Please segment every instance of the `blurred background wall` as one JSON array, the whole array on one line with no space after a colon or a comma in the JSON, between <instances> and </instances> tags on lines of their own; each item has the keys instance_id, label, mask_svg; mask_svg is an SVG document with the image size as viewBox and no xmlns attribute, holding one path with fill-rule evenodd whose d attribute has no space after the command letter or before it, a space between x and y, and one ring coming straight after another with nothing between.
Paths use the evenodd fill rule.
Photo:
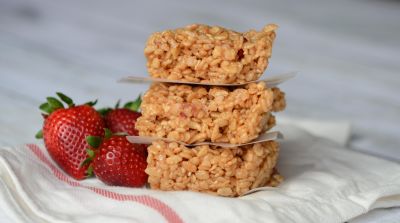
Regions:
<instances>
[{"instance_id":1,"label":"blurred background wall","mask_svg":"<svg viewBox=\"0 0 400 223\"><path fill-rule=\"evenodd\" d=\"M0 97L2 108L0 135L1 144L17 144L34 141L33 134L40 128L41 120L37 106L49 95L59 90L81 102L96 98L100 99L99 105L113 105L118 98L125 100L133 99L148 86L117 84L116 80L129 74L146 75L145 60L143 50L146 39L153 32L194 23L203 23L222 26L241 31L260 29L267 23L275 23L280 26L269 67L265 75L297 70L299 74L296 78L282 85L282 89L287 92L288 106L284 116L330 120L349 120L354 128L349 147L395 160L400 160L399 144L400 120L400 1L346 0L327 1L315 0L292 1L288 0L278 1L137 1L120 0L116 1L90 0L55 1L51 0L0 0Z\"/></svg>"}]
</instances>

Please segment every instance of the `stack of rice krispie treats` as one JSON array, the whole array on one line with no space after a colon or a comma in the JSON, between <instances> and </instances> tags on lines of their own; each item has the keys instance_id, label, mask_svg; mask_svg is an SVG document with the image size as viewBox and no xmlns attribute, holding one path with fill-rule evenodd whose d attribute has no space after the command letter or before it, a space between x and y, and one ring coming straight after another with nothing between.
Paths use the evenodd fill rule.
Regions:
<instances>
[{"instance_id":1,"label":"stack of rice krispie treats","mask_svg":"<svg viewBox=\"0 0 400 223\"><path fill-rule=\"evenodd\" d=\"M241 195L252 189L263 186L277 186L282 179L275 169L280 147L276 141L269 141L230 148L225 148L215 145L186 146L177 142L191 144L202 142L239 144L250 142L275 125L274 112L282 111L285 107L285 94L276 87L270 88L264 82L244 83L256 80L262 75L267 67L275 37L276 25L267 25L260 31L251 30L244 33L240 33L220 27L195 24L182 28L154 33L148 40L144 51L147 59L147 68L152 77L178 81L188 81L196 84L165 83L161 82L153 83L143 97L141 108L142 116L137 120L136 127L140 136L148 136L171 139L176 142L157 140L148 147L148 165L146 172L149 176L148 182L151 188L163 190L190 190L232 197ZM218 84L239 84L244 85L227 86Z\"/></svg>"}]
</instances>

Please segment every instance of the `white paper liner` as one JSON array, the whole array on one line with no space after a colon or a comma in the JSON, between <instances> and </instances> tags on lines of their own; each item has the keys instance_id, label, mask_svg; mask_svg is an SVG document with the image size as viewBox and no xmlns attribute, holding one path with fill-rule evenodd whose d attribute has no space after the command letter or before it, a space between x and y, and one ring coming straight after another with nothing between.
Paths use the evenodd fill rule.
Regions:
<instances>
[{"instance_id":1,"label":"white paper liner","mask_svg":"<svg viewBox=\"0 0 400 223\"><path fill-rule=\"evenodd\" d=\"M242 86L251 83L260 82L264 82L270 87L274 87L296 76L297 72L293 71L294 72L290 72L266 77L259 80L252 81L241 83L226 84L220 83L212 83L194 82L175 80L163 79L159 78L147 77L143 77L131 76L125 77L119 80L118 82L125 83L148 83L157 82L166 83L185 84L196 85L219 86Z\"/></svg>"},{"instance_id":2,"label":"white paper liner","mask_svg":"<svg viewBox=\"0 0 400 223\"><path fill-rule=\"evenodd\" d=\"M240 198L241 196L245 196L256 192L263 191L270 191L279 189L276 187L271 187L265 186L267 187L260 187L252 189L241 195L240 194Z\"/></svg>"},{"instance_id":3,"label":"white paper liner","mask_svg":"<svg viewBox=\"0 0 400 223\"><path fill-rule=\"evenodd\" d=\"M150 144L155 141L160 140L162 140L168 142L176 142L185 146L189 147L193 147L203 145L211 145L226 148L232 148L240 146L249 145L278 139L282 139L283 135L279 132L277 131L273 131L275 132L267 132L260 135L259 137L252 141L247 143L239 144L220 143L208 142L202 142L198 143L190 144L180 141L173 140L165 138L156 137L138 136L127 136L127 140L132 143L141 144Z\"/></svg>"}]
</instances>

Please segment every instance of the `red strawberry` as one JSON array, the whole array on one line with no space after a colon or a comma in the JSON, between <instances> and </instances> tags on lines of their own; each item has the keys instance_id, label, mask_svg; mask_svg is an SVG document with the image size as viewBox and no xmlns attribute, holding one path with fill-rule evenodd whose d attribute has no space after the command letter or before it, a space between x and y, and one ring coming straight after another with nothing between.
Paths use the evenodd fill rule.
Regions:
<instances>
[{"instance_id":1,"label":"red strawberry","mask_svg":"<svg viewBox=\"0 0 400 223\"><path fill-rule=\"evenodd\" d=\"M103 182L109 185L133 187L140 187L146 185L148 175L144 172L147 166L146 157L146 149L143 145L130 143L126 138L126 136L118 135L111 135L110 130L106 129L106 135L104 139L97 137L88 137L87 140L94 150L88 150L89 153L93 161L90 168L92 168L95 175Z\"/></svg>"},{"instance_id":2,"label":"red strawberry","mask_svg":"<svg viewBox=\"0 0 400 223\"><path fill-rule=\"evenodd\" d=\"M115 109L110 109L106 110L104 117L105 123L107 127L113 132L117 133L118 132L124 132L130 135L138 135L138 131L135 128L136 121L142 114L138 112L141 102L140 96L133 102L129 102L125 104L123 108L119 108L119 102Z\"/></svg>"},{"instance_id":3,"label":"red strawberry","mask_svg":"<svg viewBox=\"0 0 400 223\"><path fill-rule=\"evenodd\" d=\"M77 106L74 105L71 99L61 93L57 93L61 100L67 103L69 107L65 109L63 105L57 98L48 97L46 102L39 107L46 112L43 130L43 136L45 145L50 155L59 166L68 174L76 179L80 180L85 178L88 165L82 166L81 168L81 164L87 157L86 149L88 145L85 139L88 135L103 136L105 127L104 122L101 116L92 106L95 102ZM40 137L41 133L37 133L37 137Z\"/></svg>"}]
</instances>

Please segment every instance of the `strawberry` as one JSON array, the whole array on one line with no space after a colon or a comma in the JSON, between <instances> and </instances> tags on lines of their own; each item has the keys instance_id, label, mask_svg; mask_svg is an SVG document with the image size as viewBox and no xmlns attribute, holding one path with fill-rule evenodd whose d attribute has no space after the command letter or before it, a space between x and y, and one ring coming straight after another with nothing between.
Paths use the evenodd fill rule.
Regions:
<instances>
[{"instance_id":1,"label":"strawberry","mask_svg":"<svg viewBox=\"0 0 400 223\"><path fill-rule=\"evenodd\" d=\"M105 136L102 140L100 137L92 136L87 137L87 141L92 148L88 150L89 157L86 162L91 163L89 171L93 171L97 178L106 184L116 186L139 187L143 186L146 184L148 176L145 172L147 166L146 157L146 149L143 145L130 143L126 138L126 136L120 135L112 135L110 130L106 129L105 132Z\"/></svg>"},{"instance_id":2,"label":"strawberry","mask_svg":"<svg viewBox=\"0 0 400 223\"><path fill-rule=\"evenodd\" d=\"M124 132L130 135L138 135L138 131L135 128L136 121L142 114L138 112L141 102L140 94L139 96L135 101L126 103L123 108L119 108L119 101L116 106L114 110L109 108L102 111L104 118L107 129L108 128L113 132Z\"/></svg>"},{"instance_id":3,"label":"strawberry","mask_svg":"<svg viewBox=\"0 0 400 223\"><path fill-rule=\"evenodd\" d=\"M44 111L43 117L45 118L43 128L36 136L39 138L43 135L45 147L52 158L65 172L77 180L81 180L86 178L88 165L82 166L81 168L81 163L88 157L86 151L88 145L85 139L88 135L103 136L105 124L100 114L91 106L97 102L90 102L86 104L75 106L72 100L62 93L57 93L61 100L67 104L69 108L64 108L64 106L58 99L51 97L47 97L47 102L41 105L40 109Z\"/></svg>"}]
</instances>

